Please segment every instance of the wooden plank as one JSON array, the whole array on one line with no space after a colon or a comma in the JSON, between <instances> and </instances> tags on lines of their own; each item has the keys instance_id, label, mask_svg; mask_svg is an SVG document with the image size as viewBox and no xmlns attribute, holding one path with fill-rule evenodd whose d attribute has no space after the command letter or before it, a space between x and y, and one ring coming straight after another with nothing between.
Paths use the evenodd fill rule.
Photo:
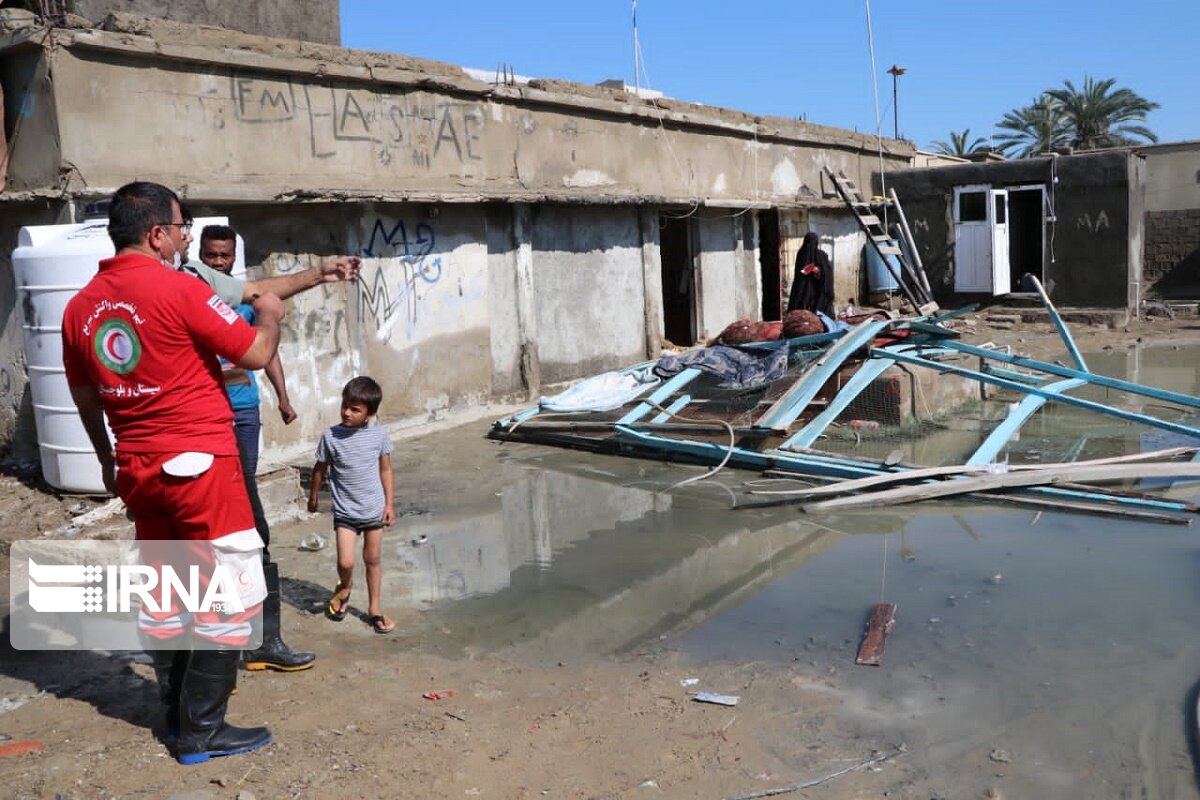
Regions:
<instances>
[{"instance_id":1,"label":"wooden plank","mask_svg":"<svg viewBox=\"0 0 1200 800\"><path fill-rule=\"evenodd\" d=\"M1095 481L1111 481L1155 477L1200 477L1200 463L1194 462L1171 463L1117 464L994 474L909 486L828 500L804 506L804 510L815 512L896 505L928 499L972 493L1067 482L1084 483Z\"/></svg>"},{"instance_id":2,"label":"wooden plank","mask_svg":"<svg viewBox=\"0 0 1200 800\"><path fill-rule=\"evenodd\" d=\"M982 492L971 495L974 498L986 501L1007 503L1056 512L1080 513L1140 520L1153 523L1189 526L1193 520L1189 517L1178 514L1113 506L1094 501L1068 501L1060 498L1050 499L1038 499L1025 494L998 494Z\"/></svg>"},{"instance_id":3,"label":"wooden plank","mask_svg":"<svg viewBox=\"0 0 1200 800\"><path fill-rule=\"evenodd\" d=\"M907 239L912 255L913 267L927 295L932 297L931 289L918 251L915 242L899 200L894 188L890 188L889 193L899 221L902 235Z\"/></svg>"},{"instance_id":4,"label":"wooden plank","mask_svg":"<svg viewBox=\"0 0 1200 800\"><path fill-rule=\"evenodd\" d=\"M887 636L894 624L896 609L895 604L887 603L878 603L873 606L864 637L859 648L855 663L859 665L880 666Z\"/></svg>"},{"instance_id":5,"label":"wooden plank","mask_svg":"<svg viewBox=\"0 0 1200 800\"><path fill-rule=\"evenodd\" d=\"M998 502L1059 512L1073 512L1169 524L1190 525L1192 520L1181 513L1196 513L1198 509L1194 504L1150 498L1143 499L1118 492L1109 492L1088 486L1086 492L1072 492L1066 488L1075 484L1064 484L1062 490L1046 487L1035 487L1021 493L1011 492L1003 494L983 492L969 494L970 499L992 502ZM803 499L793 496L782 499L736 504L734 510L769 508L796 504ZM1052 497L1040 494L1049 492L1059 492ZM1132 508L1127 504L1139 504L1141 508ZM783 474L776 471L769 471L763 474ZM1146 510L1146 506L1147 507L1163 510Z\"/></svg>"},{"instance_id":6,"label":"wooden plank","mask_svg":"<svg viewBox=\"0 0 1200 800\"><path fill-rule=\"evenodd\" d=\"M943 478L966 474L986 473L987 465L964 464L899 470L864 478L827 485L796 490L752 490L749 494L782 494L811 497L841 494L935 478ZM1161 450L1075 462L1009 465L1008 472L1033 472L1073 467L1086 467L1147 461L1158 461L1199 452L1200 448L1178 447Z\"/></svg>"}]
</instances>

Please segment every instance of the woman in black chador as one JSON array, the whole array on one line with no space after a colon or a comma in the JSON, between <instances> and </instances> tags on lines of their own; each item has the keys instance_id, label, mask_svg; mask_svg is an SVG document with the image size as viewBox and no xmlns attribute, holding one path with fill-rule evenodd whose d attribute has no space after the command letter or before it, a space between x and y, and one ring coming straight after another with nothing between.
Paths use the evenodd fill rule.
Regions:
<instances>
[{"instance_id":1,"label":"woman in black chador","mask_svg":"<svg viewBox=\"0 0 1200 800\"><path fill-rule=\"evenodd\" d=\"M787 312L799 309L821 312L833 318L834 284L832 270L828 256L818 247L819 238L816 233L810 232L805 235L796 259L795 268L788 304Z\"/></svg>"}]
</instances>

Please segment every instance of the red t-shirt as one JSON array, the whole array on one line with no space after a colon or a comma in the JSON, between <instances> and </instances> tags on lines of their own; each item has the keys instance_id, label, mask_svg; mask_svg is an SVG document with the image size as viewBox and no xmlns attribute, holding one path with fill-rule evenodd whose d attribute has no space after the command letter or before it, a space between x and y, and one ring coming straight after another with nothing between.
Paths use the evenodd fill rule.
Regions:
<instances>
[{"instance_id":1,"label":"red t-shirt","mask_svg":"<svg viewBox=\"0 0 1200 800\"><path fill-rule=\"evenodd\" d=\"M98 274L66 305L62 326L63 357L68 385L96 387L120 452L158 453L196 451L222 455L236 455L232 412L224 390L217 355L237 362L251 346L257 332L200 280L168 268L148 256L134 253L101 260Z\"/></svg>"}]
</instances>

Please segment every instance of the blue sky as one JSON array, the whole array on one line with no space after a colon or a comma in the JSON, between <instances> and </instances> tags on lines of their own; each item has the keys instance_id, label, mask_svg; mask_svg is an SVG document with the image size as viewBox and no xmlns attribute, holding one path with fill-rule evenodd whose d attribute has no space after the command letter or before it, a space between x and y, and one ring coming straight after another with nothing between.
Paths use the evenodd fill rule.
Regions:
<instances>
[{"instance_id":1,"label":"blue sky","mask_svg":"<svg viewBox=\"0 0 1200 800\"><path fill-rule=\"evenodd\" d=\"M1200 78L1196 77L1200 37L1200 4L1195 0L1149 0L1135 4L1108 0L1009 0L1004 4L972 0L875 0L871 5L882 129L886 136L893 130L892 77L885 71L895 63L908 69L898 80L900 134L922 147L969 127L972 138L990 135L1005 112L1028 104L1041 91L1070 79L1079 87L1085 75L1109 78L1161 105L1147 120L1162 142L1200 139ZM642 83L678 99L871 132L876 129L865 6L860 0L740 0L637 0L638 36L644 61ZM610 78L634 79L630 0L445 0L439 4L376 0L341 0L342 42L348 47L396 52L494 71L498 64L510 64L517 74L593 83Z\"/></svg>"}]
</instances>

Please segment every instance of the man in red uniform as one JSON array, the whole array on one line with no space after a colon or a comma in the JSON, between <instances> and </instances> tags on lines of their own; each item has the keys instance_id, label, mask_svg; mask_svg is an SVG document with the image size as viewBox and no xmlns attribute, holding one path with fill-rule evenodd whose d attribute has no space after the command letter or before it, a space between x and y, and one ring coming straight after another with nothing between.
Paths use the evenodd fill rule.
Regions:
<instances>
[{"instance_id":1,"label":"man in red uniform","mask_svg":"<svg viewBox=\"0 0 1200 800\"><path fill-rule=\"evenodd\" d=\"M251 328L203 283L165 267L185 251L188 229L176 193L156 183L135 182L118 189L110 202L108 231L118 254L100 262L98 274L67 304L62 325L64 367L74 402L101 463L104 485L122 498L134 518L138 541L175 540L203 543L210 559L234 565L245 610L236 614L166 609L161 614L141 611L138 624L144 636L167 648L153 651L162 697L168 708L168 729L177 725L176 758L186 765L255 749L271 742L267 728L238 728L224 723L228 698L235 685L239 651L248 644L251 617L260 612L265 593L259 552L261 548L244 485L217 354L247 369L262 369L276 352L284 306L277 296L266 292L254 300L257 323ZM115 456L104 428L105 414L117 441Z\"/></svg>"}]
</instances>

